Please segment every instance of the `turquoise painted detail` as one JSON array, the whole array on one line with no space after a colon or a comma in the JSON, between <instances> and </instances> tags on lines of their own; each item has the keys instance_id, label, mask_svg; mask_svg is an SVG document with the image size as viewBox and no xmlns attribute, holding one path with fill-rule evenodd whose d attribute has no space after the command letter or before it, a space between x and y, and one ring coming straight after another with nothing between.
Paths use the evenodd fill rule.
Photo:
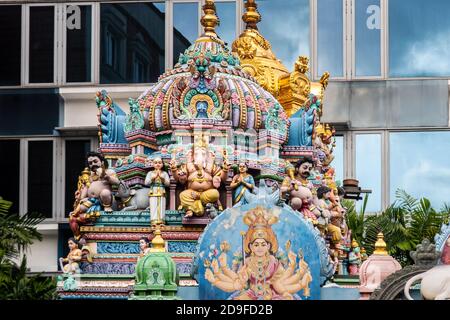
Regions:
<instances>
[{"instance_id":1,"label":"turquoise painted detail","mask_svg":"<svg viewBox=\"0 0 450 320\"><path fill-rule=\"evenodd\" d=\"M136 100L135 100L131 98L129 100L130 110L130 114L126 116L125 125L124 129L125 133L128 133L135 130L143 129L144 127L144 118L140 111L140 108Z\"/></svg>"},{"instance_id":2,"label":"turquoise painted detail","mask_svg":"<svg viewBox=\"0 0 450 320\"><path fill-rule=\"evenodd\" d=\"M168 241L168 250L171 254L173 252L182 253L187 253L187 252L191 253L195 253L196 249L197 243L196 241Z\"/></svg>"},{"instance_id":3,"label":"turquoise painted detail","mask_svg":"<svg viewBox=\"0 0 450 320\"><path fill-rule=\"evenodd\" d=\"M98 242L97 245L97 253L100 254L137 254L140 252L139 243L121 242Z\"/></svg>"}]
</instances>

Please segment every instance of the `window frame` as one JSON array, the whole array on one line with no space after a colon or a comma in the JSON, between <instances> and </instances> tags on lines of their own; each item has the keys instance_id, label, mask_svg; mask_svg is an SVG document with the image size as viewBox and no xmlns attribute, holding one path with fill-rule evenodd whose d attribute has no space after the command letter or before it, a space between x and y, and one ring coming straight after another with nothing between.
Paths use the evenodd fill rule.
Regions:
<instances>
[{"instance_id":1,"label":"window frame","mask_svg":"<svg viewBox=\"0 0 450 320\"><path fill-rule=\"evenodd\" d=\"M168 20L169 28L168 33L166 29L167 36L169 39L168 47L166 44L166 50L168 50L166 56L168 55L170 56L169 61L166 61L166 70L167 66L173 68L175 64L173 63L174 55L173 51L174 49L174 35L173 37L174 29L174 4L178 4L182 3L187 4L191 3L193 4L197 3L197 12L199 19L202 15L202 10L203 0L197 1L199 0L174 0L172 1L166 1L166 7L167 5L166 11L170 12L170 14L166 16L166 20ZM197 24L197 37L201 36L202 30L200 21L198 19Z\"/></svg>"},{"instance_id":2,"label":"window frame","mask_svg":"<svg viewBox=\"0 0 450 320\"><path fill-rule=\"evenodd\" d=\"M0 4L0 8L2 6L20 6L21 8L21 42L20 40L21 45L20 52L21 52L20 63L20 80L18 85L7 85L1 86L0 84L0 89L17 88L24 86L24 78L25 72L24 68L26 61L25 59L24 46L26 44L25 33L26 28L25 15L25 8L23 4L21 3L6 3L4 4Z\"/></svg>"},{"instance_id":3,"label":"window frame","mask_svg":"<svg viewBox=\"0 0 450 320\"><path fill-rule=\"evenodd\" d=\"M97 21L96 23L97 17L96 13L97 9L96 3L92 2L66 2L61 4L62 8L61 17L62 41L61 39L62 55L62 61L60 70L62 79L62 84L70 86L85 85L92 85L96 83L96 74L95 70L99 68L96 62L97 51L100 51L98 46L94 45L98 42L99 37L97 37ZM66 25L67 19L67 7L70 6L91 6L91 71L90 73L91 77L91 81L87 82L67 82L67 29Z\"/></svg>"},{"instance_id":4,"label":"window frame","mask_svg":"<svg viewBox=\"0 0 450 320\"><path fill-rule=\"evenodd\" d=\"M44 220L41 224L67 223L67 219L65 209L65 184L66 180L65 171L66 152L65 145L66 141L71 140L83 140L90 141L90 150L96 150L98 147L98 141L96 136L84 136L71 136L67 137L49 136L0 136L0 140L18 140L20 145L19 150L19 200L19 215L24 216L28 210L28 175L29 171L28 164L29 157L28 144L31 141L53 141L53 146L52 193L52 217Z\"/></svg>"},{"instance_id":5,"label":"window frame","mask_svg":"<svg viewBox=\"0 0 450 320\"><path fill-rule=\"evenodd\" d=\"M55 3L50 3L45 3L22 4L22 7L25 11L24 21L22 33L24 36L24 47L21 49L23 53L23 86L44 87L54 86L60 83L60 71L61 57L60 59L61 43L60 16L61 4ZM54 19L53 64L53 82L43 83L30 83L29 79L30 65L29 67L30 51L30 7L54 7Z\"/></svg>"},{"instance_id":6,"label":"window frame","mask_svg":"<svg viewBox=\"0 0 450 320\"><path fill-rule=\"evenodd\" d=\"M19 213L21 217L28 212L28 175L29 147L28 143L31 141L52 141L53 145L52 188L52 214L51 218L46 218L44 222L47 223L53 223L57 222L57 213L59 208L58 195L60 192L60 182L58 178L59 168L60 163L57 155L58 155L60 147L60 143L58 138L50 136L44 136L40 137L24 137L20 138L20 152L20 193L19 197L20 201L19 208Z\"/></svg>"},{"instance_id":7,"label":"window frame","mask_svg":"<svg viewBox=\"0 0 450 320\"><path fill-rule=\"evenodd\" d=\"M318 75L318 57L319 53L318 46L318 0L310 0L310 49L310 61L311 77L314 81L320 79L322 75ZM343 30L342 49L343 51L342 72L343 76L334 76L330 73L330 79L340 81L344 80L348 80L349 76L349 57L349 53L348 43L347 39L349 35L348 14L349 16L348 2L352 0L338 0L342 2L343 6L343 10L342 14L343 20L342 26Z\"/></svg>"},{"instance_id":8,"label":"window frame","mask_svg":"<svg viewBox=\"0 0 450 320\"><path fill-rule=\"evenodd\" d=\"M147 81L143 83L142 82L136 83L132 82L122 83L101 83L101 45L100 41L101 39L100 35L101 31L101 10L100 6L103 4L121 4L144 3L164 3L165 8L164 43L165 56L164 59L164 69L167 70L172 68L172 60L173 54L170 50L172 49L171 39L172 13L172 2L177 0L137 0L131 1L121 0L115 1L109 0L107 1L100 1L93 3L96 7L95 20L93 23L95 26L95 38L99 40L96 42L100 44L96 46L95 59L96 64L95 73L95 85L104 87L107 86L137 86L148 85ZM203 1L201 0L185 0L188 2Z\"/></svg>"},{"instance_id":9,"label":"window frame","mask_svg":"<svg viewBox=\"0 0 450 320\"><path fill-rule=\"evenodd\" d=\"M353 80L380 80L386 78L386 58L387 60L386 51L386 32L387 28L386 24L386 20L387 15L385 15L386 5L386 0L380 0L380 22L381 26L379 43L380 42L380 76L358 76L356 73L356 9L356 0L350 0L351 4L350 3L351 36L350 34L351 45L351 63L350 78Z\"/></svg>"},{"instance_id":10,"label":"window frame","mask_svg":"<svg viewBox=\"0 0 450 320\"><path fill-rule=\"evenodd\" d=\"M98 146L98 137L90 136L76 136L72 137L66 137L61 139L60 170L61 183L60 190L60 194L58 198L60 202L60 209L57 215L57 222L67 222L67 219L65 209L66 205L65 201L66 187L66 160L67 156L66 149L66 141L76 141L83 140L90 141L90 150L97 150ZM80 174L83 169L84 168L80 168Z\"/></svg>"},{"instance_id":11,"label":"window frame","mask_svg":"<svg viewBox=\"0 0 450 320\"><path fill-rule=\"evenodd\" d=\"M350 175L346 177L354 178L359 180L356 174L356 165L357 161L356 146L356 135L363 135L376 134L380 136L380 148L381 146L380 155L381 168L380 177L381 184L380 186L381 190L380 209L382 211L389 206L389 200L386 196L386 186L389 186L388 168L388 164L386 161L389 152L388 147L386 144L387 134L387 130L373 129L375 130L354 130L350 131L350 137L351 141L350 146L350 150L347 150L347 155L351 152L351 163L347 165ZM375 214L378 212L366 212L366 214ZM365 185L360 185L361 189L365 189Z\"/></svg>"}]
</instances>

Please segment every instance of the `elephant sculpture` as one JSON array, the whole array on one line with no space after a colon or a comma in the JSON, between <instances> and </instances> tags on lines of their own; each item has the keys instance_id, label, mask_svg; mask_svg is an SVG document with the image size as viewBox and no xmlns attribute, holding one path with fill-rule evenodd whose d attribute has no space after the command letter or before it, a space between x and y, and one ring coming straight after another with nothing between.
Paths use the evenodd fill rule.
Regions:
<instances>
[{"instance_id":1,"label":"elephant sculpture","mask_svg":"<svg viewBox=\"0 0 450 320\"><path fill-rule=\"evenodd\" d=\"M122 182L121 181L116 194L116 198L120 199L124 206L124 207L121 211L143 210L148 209L149 205L149 198L148 196L150 188L132 189Z\"/></svg>"},{"instance_id":2,"label":"elephant sculpture","mask_svg":"<svg viewBox=\"0 0 450 320\"><path fill-rule=\"evenodd\" d=\"M408 280L403 291L408 300L413 300L409 292L411 286L415 281L421 280L421 295L427 300L446 300L450 299L450 265L442 264L443 265L438 265L427 271L423 273L417 275Z\"/></svg>"}]
</instances>

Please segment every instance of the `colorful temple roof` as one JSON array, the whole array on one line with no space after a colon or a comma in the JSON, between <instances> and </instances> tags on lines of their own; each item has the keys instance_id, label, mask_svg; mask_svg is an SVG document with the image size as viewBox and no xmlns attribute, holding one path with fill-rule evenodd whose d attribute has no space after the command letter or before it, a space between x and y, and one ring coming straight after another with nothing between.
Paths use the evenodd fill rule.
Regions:
<instances>
[{"instance_id":1,"label":"colorful temple roof","mask_svg":"<svg viewBox=\"0 0 450 320\"><path fill-rule=\"evenodd\" d=\"M161 75L158 81L142 94L137 101L146 123L146 129L156 132L174 129L172 125L180 120L203 119L208 119L220 122L230 122L232 129L262 129L275 127L283 134L283 142L287 141L289 121L284 109L273 95L262 87L252 76L241 68L239 56L231 51L215 33L215 27L218 22L213 1L206 1L204 8L205 14L201 21L205 31L180 57L174 68Z\"/></svg>"}]
</instances>

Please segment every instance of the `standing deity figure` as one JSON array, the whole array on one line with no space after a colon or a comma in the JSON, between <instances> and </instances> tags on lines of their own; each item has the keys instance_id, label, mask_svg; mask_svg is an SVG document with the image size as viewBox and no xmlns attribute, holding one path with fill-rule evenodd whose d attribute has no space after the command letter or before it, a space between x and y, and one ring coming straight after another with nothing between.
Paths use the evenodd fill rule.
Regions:
<instances>
[{"instance_id":1,"label":"standing deity figure","mask_svg":"<svg viewBox=\"0 0 450 320\"><path fill-rule=\"evenodd\" d=\"M150 210L151 222L152 225L163 224L165 220L166 200L166 187L169 187L170 183L170 178L167 172L163 171L163 162L161 158L155 158L153 161L154 170L149 172L148 173L145 180L145 185L149 185L149 205L148 209Z\"/></svg>"},{"instance_id":2,"label":"standing deity figure","mask_svg":"<svg viewBox=\"0 0 450 320\"><path fill-rule=\"evenodd\" d=\"M69 273L71 274L80 273L80 269L79 264L82 258L82 251L80 250L78 241L74 238L73 237L68 239L68 244L70 251L66 258L60 258L59 260L61 268L62 269L64 273Z\"/></svg>"},{"instance_id":3,"label":"standing deity figure","mask_svg":"<svg viewBox=\"0 0 450 320\"><path fill-rule=\"evenodd\" d=\"M248 203L245 197L246 193L253 191L255 184L253 177L247 173L248 169L247 165L242 161L239 165L239 173L234 176L230 185L231 189L233 189L233 205L243 205Z\"/></svg>"},{"instance_id":4,"label":"standing deity figure","mask_svg":"<svg viewBox=\"0 0 450 320\"><path fill-rule=\"evenodd\" d=\"M295 168L289 167L287 170L287 175L283 182L281 188L280 188L282 195L288 194L290 198L290 203L291 207L295 210L299 210L302 206L303 201L302 200L303 195L301 191L299 191L299 185L308 188L312 193L314 189L312 183L307 179L310 177L311 171L313 168L313 164L311 160L305 158L300 160L296 163Z\"/></svg>"},{"instance_id":5,"label":"standing deity figure","mask_svg":"<svg viewBox=\"0 0 450 320\"><path fill-rule=\"evenodd\" d=\"M352 275L358 275L359 273L359 269L362 261L361 256L360 249L359 245L356 240L353 240L351 246L352 248L349 254L348 260L349 266L349 274Z\"/></svg>"},{"instance_id":6,"label":"standing deity figure","mask_svg":"<svg viewBox=\"0 0 450 320\"><path fill-rule=\"evenodd\" d=\"M331 241L335 248L339 248L342 238L342 231L341 227L343 223L344 210L341 206L339 202L334 195L332 190L326 186L322 186L317 189L317 196L319 200L319 205L324 213L326 211L326 215L330 217L327 227L327 232L331 237Z\"/></svg>"},{"instance_id":7,"label":"standing deity figure","mask_svg":"<svg viewBox=\"0 0 450 320\"><path fill-rule=\"evenodd\" d=\"M319 148L319 157L323 166L326 167L333 161L334 157L333 153L333 148L332 139L335 132L334 128L327 124L323 125L324 124L318 124L315 129L315 135L313 143L315 147Z\"/></svg>"},{"instance_id":8,"label":"standing deity figure","mask_svg":"<svg viewBox=\"0 0 450 320\"><path fill-rule=\"evenodd\" d=\"M70 213L69 220L70 227L76 239L80 239L80 225L91 221L99 217L102 209L106 212L112 212L112 186L120 183L114 170L108 168L108 164L102 154L95 152L88 152L87 157L88 170L85 169L79 179L78 189L75 193L75 207L74 211Z\"/></svg>"},{"instance_id":9,"label":"standing deity figure","mask_svg":"<svg viewBox=\"0 0 450 320\"><path fill-rule=\"evenodd\" d=\"M182 184L187 184L187 188L180 193L180 205L179 210L185 210L185 218L196 216L203 216L205 212L205 206L208 204L218 204L220 211L221 207L219 200L220 195L218 189L221 183L227 179L229 166L225 157L222 167L215 163L215 154L207 148L207 143L203 137L197 137L193 147L186 155L186 164L178 167L176 160L172 159L170 163L170 168L173 176L176 181Z\"/></svg>"}]
</instances>

